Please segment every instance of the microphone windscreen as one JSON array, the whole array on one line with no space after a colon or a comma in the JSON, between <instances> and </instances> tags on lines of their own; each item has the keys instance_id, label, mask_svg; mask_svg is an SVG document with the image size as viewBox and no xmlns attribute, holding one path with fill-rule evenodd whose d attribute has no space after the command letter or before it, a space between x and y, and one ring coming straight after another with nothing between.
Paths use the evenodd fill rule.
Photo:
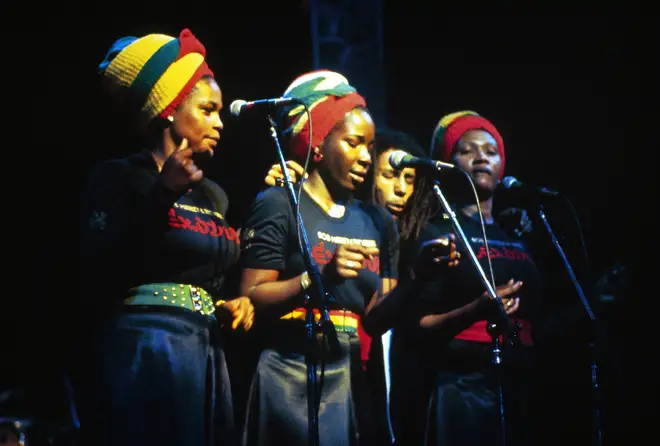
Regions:
<instances>
[{"instance_id":1,"label":"microphone windscreen","mask_svg":"<svg viewBox=\"0 0 660 446\"><path fill-rule=\"evenodd\" d=\"M396 169L400 168L400 166L404 158L408 153L404 151L400 150L396 150L390 155L389 160L390 166Z\"/></svg>"},{"instance_id":2,"label":"microphone windscreen","mask_svg":"<svg viewBox=\"0 0 660 446\"><path fill-rule=\"evenodd\" d=\"M241 110L244 105L247 104L247 101L239 99L237 99L230 104L230 111L232 115L236 117L240 116Z\"/></svg>"}]
</instances>

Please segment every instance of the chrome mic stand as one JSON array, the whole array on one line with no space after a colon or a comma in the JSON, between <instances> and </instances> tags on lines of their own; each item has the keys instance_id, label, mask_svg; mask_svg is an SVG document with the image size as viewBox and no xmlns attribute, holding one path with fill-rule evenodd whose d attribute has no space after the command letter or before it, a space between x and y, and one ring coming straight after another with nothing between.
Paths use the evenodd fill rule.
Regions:
<instances>
[{"instance_id":1,"label":"chrome mic stand","mask_svg":"<svg viewBox=\"0 0 660 446\"><path fill-rule=\"evenodd\" d=\"M319 438L318 413L317 409L320 398L320 390L317 383L317 368L318 356L317 351L321 348L316 338L319 328L326 337L331 353L335 354L340 351L340 347L335 327L330 318L327 306L330 296L324 290L319 269L311 254L308 238L301 216L298 211L298 202L277 135L276 125L272 118L268 116L271 136L275 144L279 161L284 179L284 183L294 215L297 220L297 227L300 232L300 237L302 256L312 284L306 291L305 297L306 317L306 324L308 345L305 354L307 373L308 436L309 446L319 446L320 442ZM314 310L320 311L321 319L318 324L314 319Z\"/></svg>"},{"instance_id":2,"label":"chrome mic stand","mask_svg":"<svg viewBox=\"0 0 660 446\"><path fill-rule=\"evenodd\" d=\"M495 367L498 382L499 402L499 409L501 437L501 446L506 446L506 430L502 378L502 348L500 336L509 333L510 329L507 315L501 300L497 295L493 285L488 279L456 217L456 214L445 197L441 189L437 180L435 180L433 189L442 206L447 214L450 218L453 228L458 238L463 244L473 265L477 271L480 279L485 287L490 298L496 303L498 310L498 323L489 323L489 331L493 339L492 362Z\"/></svg>"}]
</instances>

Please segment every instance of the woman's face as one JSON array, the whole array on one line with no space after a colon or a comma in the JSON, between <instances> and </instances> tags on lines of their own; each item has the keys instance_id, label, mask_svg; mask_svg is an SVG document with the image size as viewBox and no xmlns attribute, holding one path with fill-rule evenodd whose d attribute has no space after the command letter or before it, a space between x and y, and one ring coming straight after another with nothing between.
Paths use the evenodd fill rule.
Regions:
<instances>
[{"instance_id":1,"label":"woman's face","mask_svg":"<svg viewBox=\"0 0 660 446\"><path fill-rule=\"evenodd\" d=\"M323 161L319 167L321 171L330 175L333 180L347 190L354 191L358 185L364 182L368 169L372 162L370 152L375 136L375 128L372 118L366 110L360 108L356 108L346 114L321 144L320 151L323 157Z\"/></svg>"},{"instance_id":2,"label":"woman's face","mask_svg":"<svg viewBox=\"0 0 660 446\"><path fill-rule=\"evenodd\" d=\"M389 162L389 158L391 154L396 148L392 147L380 154L375 165L375 181L376 199L377 203L385 207L396 219L402 213L405 206L414 191L414 185L416 173L414 168L406 168L397 170L392 167Z\"/></svg>"},{"instance_id":3,"label":"woman's face","mask_svg":"<svg viewBox=\"0 0 660 446\"><path fill-rule=\"evenodd\" d=\"M220 112L223 106L222 99L222 92L214 79L208 78L199 81L173 114L173 121L170 127L174 141L178 144L183 138L187 138L189 146L197 153L205 152L209 155L213 155L214 150L220 138L224 126L220 117Z\"/></svg>"},{"instance_id":4,"label":"woman's face","mask_svg":"<svg viewBox=\"0 0 660 446\"><path fill-rule=\"evenodd\" d=\"M502 170L502 162L496 142L491 134L483 130L469 130L463 134L455 146L452 159L453 163L457 165L470 175L477 188L480 192L492 195L499 180Z\"/></svg>"}]
</instances>

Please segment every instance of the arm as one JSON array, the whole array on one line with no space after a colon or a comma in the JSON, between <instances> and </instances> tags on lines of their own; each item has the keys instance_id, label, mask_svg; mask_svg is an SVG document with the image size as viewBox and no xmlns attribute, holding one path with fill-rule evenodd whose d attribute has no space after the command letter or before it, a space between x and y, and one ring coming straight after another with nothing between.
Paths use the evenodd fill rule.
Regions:
<instances>
[{"instance_id":1,"label":"arm","mask_svg":"<svg viewBox=\"0 0 660 446\"><path fill-rule=\"evenodd\" d=\"M288 250L291 243L290 238L291 231L295 230L293 222L293 213L282 188L270 188L259 194L253 203L247 220L241 232L241 258L240 263L242 268L240 288L240 293L251 298L257 310L265 309L285 304L298 297L302 298L301 293L302 289L301 280L304 273L287 280L280 280L280 272L285 270Z\"/></svg>"},{"instance_id":2,"label":"arm","mask_svg":"<svg viewBox=\"0 0 660 446\"><path fill-rule=\"evenodd\" d=\"M303 298L301 294L303 290L301 280L304 273L287 280L278 281L279 274L279 270L270 270L245 268L242 272L240 290L241 294L250 297L257 309L266 309L269 307L281 305L290 301L295 297Z\"/></svg>"},{"instance_id":3,"label":"arm","mask_svg":"<svg viewBox=\"0 0 660 446\"><path fill-rule=\"evenodd\" d=\"M121 161L111 161L103 164L92 173L88 182L82 206L82 253L83 267L87 270L85 278L91 281L108 279L112 284L117 282L117 274L121 277L139 267L137 254L159 239L159 235L168 228L168 212L180 194L169 189L160 181L153 182L150 173Z\"/></svg>"}]
</instances>

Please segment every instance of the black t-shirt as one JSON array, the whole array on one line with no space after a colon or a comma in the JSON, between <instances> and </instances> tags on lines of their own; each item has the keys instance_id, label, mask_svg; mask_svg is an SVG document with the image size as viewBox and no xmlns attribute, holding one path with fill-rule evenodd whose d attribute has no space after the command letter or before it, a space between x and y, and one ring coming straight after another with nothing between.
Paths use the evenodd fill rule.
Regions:
<instances>
[{"instance_id":1,"label":"black t-shirt","mask_svg":"<svg viewBox=\"0 0 660 446\"><path fill-rule=\"evenodd\" d=\"M329 217L303 189L299 203L300 211L308 237L312 257L321 269L331 261L339 244L360 244L367 247L379 247L380 254L369 260L356 278L341 280L324 273L324 289L336 298L333 307L347 309L361 315L370 298L381 287L381 278L397 278L397 272L399 240L396 225L390 214L382 208L353 199L346 207L344 216L340 218ZM241 234L241 264L242 268L279 270L281 281L300 275L305 269L298 241L296 221L285 188L273 187L260 193L255 200ZM291 307L299 306L300 302L291 302L283 312L290 311Z\"/></svg>"},{"instance_id":2,"label":"black t-shirt","mask_svg":"<svg viewBox=\"0 0 660 446\"><path fill-rule=\"evenodd\" d=\"M157 167L149 151L145 150L135 155L102 163L91 173L83 204L83 278L83 298L91 293L102 293L119 300L130 287L148 283L171 282L197 285L218 297L223 297L222 287L226 271L237 262L239 253L239 238L237 232L227 224L224 215L228 207L227 194L215 183L206 179L198 186L183 194L173 192L160 183Z\"/></svg>"},{"instance_id":3,"label":"black t-shirt","mask_svg":"<svg viewBox=\"0 0 660 446\"><path fill-rule=\"evenodd\" d=\"M517 294L521 301L516 316L523 319L533 318L540 303L542 289L539 273L526 245L521 238L512 238L499 227L497 223L485 224L485 229L496 286L504 285L511 279L523 281L523 286ZM444 313L468 304L485 291L485 287L461 243L457 238L458 250L463 253L458 266L445 269L443 273L424 283L414 297L412 305L417 316ZM479 220L468 217L461 212L457 212L457 219L468 241L487 277L490 282L490 273L487 258L487 253ZM454 232L450 218L444 213L439 213L426 227L420 236L416 248L411 252L417 252L418 247L425 242Z\"/></svg>"}]
</instances>

